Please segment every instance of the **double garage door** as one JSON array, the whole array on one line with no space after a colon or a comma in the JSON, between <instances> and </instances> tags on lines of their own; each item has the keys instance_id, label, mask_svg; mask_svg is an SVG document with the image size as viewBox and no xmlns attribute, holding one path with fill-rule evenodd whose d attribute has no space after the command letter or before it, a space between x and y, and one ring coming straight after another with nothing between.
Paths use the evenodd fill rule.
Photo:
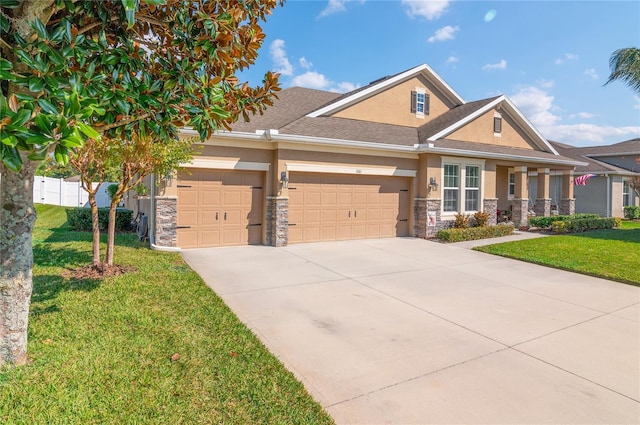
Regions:
<instances>
[{"instance_id":1,"label":"double garage door","mask_svg":"<svg viewBox=\"0 0 640 425\"><path fill-rule=\"evenodd\" d=\"M290 172L289 180L288 243L294 243L402 236L409 236L409 178L402 177L325 174ZM261 244L264 215L263 206L265 197L263 187L264 173L256 171L223 171L199 169L194 169L181 173L178 180L177 243L181 248Z\"/></svg>"},{"instance_id":2,"label":"double garage door","mask_svg":"<svg viewBox=\"0 0 640 425\"><path fill-rule=\"evenodd\" d=\"M289 243L405 236L409 235L408 221L409 217L409 178L399 177L302 173L291 172L290 176L289 189Z\"/></svg>"}]
</instances>

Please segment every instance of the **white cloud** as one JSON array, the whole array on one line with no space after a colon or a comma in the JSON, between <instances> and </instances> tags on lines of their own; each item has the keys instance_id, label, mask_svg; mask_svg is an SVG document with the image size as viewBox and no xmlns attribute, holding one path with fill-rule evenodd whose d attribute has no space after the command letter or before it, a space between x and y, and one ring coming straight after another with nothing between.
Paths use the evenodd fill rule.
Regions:
<instances>
[{"instance_id":1,"label":"white cloud","mask_svg":"<svg viewBox=\"0 0 640 425\"><path fill-rule=\"evenodd\" d=\"M402 3L407 13L411 17L422 17L428 20L434 20L440 17L446 10L450 2L449 0L402 0Z\"/></svg>"},{"instance_id":2,"label":"white cloud","mask_svg":"<svg viewBox=\"0 0 640 425\"><path fill-rule=\"evenodd\" d=\"M284 40L280 39L276 39L271 43L270 48L270 52L271 58L275 65L274 71L279 73L285 76L289 76L293 75L293 67L289 61L285 49L285 44Z\"/></svg>"},{"instance_id":3,"label":"white cloud","mask_svg":"<svg viewBox=\"0 0 640 425\"><path fill-rule=\"evenodd\" d=\"M589 68L584 71L584 75L585 75L597 80L599 77L597 73L594 68Z\"/></svg>"},{"instance_id":4,"label":"white cloud","mask_svg":"<svg viewBox=\"0 0 640 425\"><path fill-rule=\"evenodd\" d=\"M482 70L488 71L495 70L502 70L506 69L507 65L507 61L503 59L499 62L494 64L487 64L482 67Z\"/></svg>"},{"instance_id":5,"label":"white cloud","mask_svg":"<svg viewBox=\"0 0 640 425\"><path fill-rule=\"evenodd\" d=\"M360 86L350 82L344 82L336 83L330 80L324 75L314 71L308 71L302 74L295 76L291 81L291 86L296 86L320 90L324 90L333 92L342 93L348 92L356 89Z\"/></svg>"},{"instance_id":6,"label":"white cloud","mask_svg":"<svg viewBox=\"0 0 640 425\"><path fill-rule=\"evenodd\" d=\"M459 62L459 58L455 56L451 55L446 61L446 64L454 64L458 62Z\"/></svg>"},{"instance_id":7,"label":"white cloud","mask_svg":"<svg viewBox=\"0 0 640 425\"><path fill-rule=\"evenodd\" d=\"M359 85L349 82L340 82L332 89L329 90L332 91L340 93L344 93L352 91L360 87L359 86Z\"/></svg>"},{"instance_id":8,"label":"white cloud","mask_svg":"<svg viewBox=\"0 0 640 425\"><path fill-rule=\"evenodd\" d=\"M350 2L355 0L329 0L326 7L320 12L319 17L324 17L332 14L344 12L346 11L346 3ZM360 0L360 3L364 3L366 0Z\"/></svg>"},{"instance_id":9,"label":"white cloud","mask_svg":"<svg viewBox=\"0 0 640 425\"><path fill-rule=\"evenodd\" d=\"M301 67L308 70L311 68L312 68L313 64L306 59L305 57L301 57L299 60L299 63Z\"/></svg>"},{"instance_id":10,"label":"white cloud","mask_svg":"<svg viewBox=\"0 0 640 425\"><path fill-rule=\"evenodd\" d=\"M548 80L542 79L537 81L538 85L543 88L550 88L554 87L555 83L553 80Z\"/></svg>"},{"instance_id":11,"label":"white cloud","mask_svg":"<svg viewBox=\"0 0 640 425\"><path fill-rule=\"evenodd\" d=\"M567 124L561 124L562 118L557 112L559 108L554 105L554 96L537 87L529 86L520 88L518 92L510 97L519 109L545 137L554 140L569 143L575 146L584 146L608 143L612 140L619 140L640 135L640 126L631 126L617 127L587 123ZM583 119L592 118L593 114L582 112L568 116L572 118L577 117Z\"/></svg>"},{"instance_id":12,"label":"white cloud","mask_svg":"<svg viewBox=\"0 0 640 425\"><path fill-rule=\"evenodd\" d=\"M558 58L554 61L556 65L557 64L561 64L568 60L577 60L578 58L579 57L575 54L571 53L566 53L563 57L559 58Z\"/></svg>"},{"instance_id":13,"label":"white cloud","mask_svg":"<svg viewBox=\"0 0 640 425\"><path fill-rule=\"evenodd\" d=\"M432 43L440 41L451 40L455 38L455 34L460 30L459 26L446 26L439 29L434 33L434 35L428 38L428 42Z\"/></svg>"},{"instance_id":14,"label":"white cloud","mask_svg":"<svg viewBox=\"0 0 640 425\"><path fill-rule=\"evenodd\" d=\"M580 112L578 113L569 115L569 118L572 119L576 118L585 119L590 119L596 116L592 113L586 112Z\"/></svg>"}]
</instances>

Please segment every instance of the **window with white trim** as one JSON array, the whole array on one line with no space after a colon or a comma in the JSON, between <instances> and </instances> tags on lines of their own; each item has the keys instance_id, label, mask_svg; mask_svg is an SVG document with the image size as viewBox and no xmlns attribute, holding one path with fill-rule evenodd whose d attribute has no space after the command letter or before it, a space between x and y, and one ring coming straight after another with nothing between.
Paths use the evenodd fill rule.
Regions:
<instances>
[{"instance_id":1,"label":"window with white trim","mask_svg":"<svg viewBox=\"0 0 640 425\"><path fill-rule=\"evenodd\" d=\"M460 212L467 213L473 213L481 210L482 188L482 180L483 162L479 161L464 161L458 162L453 158L445 158L443 164L443 213L450 213Z\"/></svg>"},{"instance_id":2,"label":"window with white trim","mask_svg":"<svg viewBox=\"0 0 640 425\"><path fill-rule=\"evenodd\" d=\"M455 164L445 164L444 167L443 200L443 212L458 212L458 203L460 187L459 186L460 179L459 178L459 166Z\"/></svg>"},{"instance_id":3,"label":"window with white trim","mask_svg":"<svg viewBox=\"0 0 640 425\"><path fill-rule=\"evenodd\" d=\"M480 167L476 165L466 165L465 170L465 211L479 211L480 199Z\"/></svg>"},{"instance_id":4,"label":"window with white trim","mask_svg":"<svg viewBox=\"0 0 640 425\"><path fill-rule=\"evenodd\" d=\"M424 118L425 115L429 115L430 97L423 88L416 88L416 90L411 92L411 112L416 114L416 117L420 118Z\"/></svg>"},{"instance_id":5,"label":"window with white trim","mask_svg":"<svg viewBox=\"0 0 640 425\"><path fill-rule=\"evenodd\" d=\"M509 172L509 178L508 195L508 199L513 199L515 196L515 173L513 172Z\"/></svg>"},{"instance_id":6,"label":"window with white trim","mask_svg":"<svg viewBox=\"0 0 640 425\"><path fill-rule=\"evenodd\" d=\"M622 191L623 199L623 207L628 206L632 206L631 203L631 191L629 183L629 180L625 178L623 181Z\"/></svg>"}]
</instances>

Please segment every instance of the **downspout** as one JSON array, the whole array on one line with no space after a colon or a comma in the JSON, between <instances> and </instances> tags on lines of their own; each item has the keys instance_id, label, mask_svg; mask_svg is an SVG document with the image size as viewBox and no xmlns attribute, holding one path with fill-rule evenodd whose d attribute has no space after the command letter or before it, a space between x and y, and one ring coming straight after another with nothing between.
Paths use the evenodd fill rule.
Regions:
<instances>
[{"instance_id":1,"label":"downspout","mask_svg":"<svg viewBox=\"0 0 640 425\"><path fill-rule=\"evenodd\" d=\"M182 249L175 247L167 247L159 246L155 245L156 213L156 176L154 172L151 176L151 191L150 189L151 197L150 209L149 226L150 226L149 233L149 238L150 246L152 250L173 252L178 252Z\"/></svg>"}]
</instances>

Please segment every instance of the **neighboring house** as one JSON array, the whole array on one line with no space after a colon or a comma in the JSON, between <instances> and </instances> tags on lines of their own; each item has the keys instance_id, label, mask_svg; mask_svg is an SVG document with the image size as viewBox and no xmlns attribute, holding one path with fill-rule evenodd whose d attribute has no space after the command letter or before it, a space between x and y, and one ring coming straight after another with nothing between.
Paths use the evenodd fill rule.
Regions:
<instances>
[{"instance_id":1,"label":"neighboring house","mask_svg":"<svg viewBox=\"0 0 640 425\"><path fill-rule=\"evenodd\" d=\"M185 248L228 245L260 244L278 246L294 243L365 238L411 236L426 238L434 235L438 229L449 225L457 213L472 214L480 210L489 214L491 224L500 219L498 212L507 212L516 224L526 223L530 198L537 215L549 215L551 207L549 191L550 174L562 175L557 203L560 213L571 213L575 210L573 169L586 162L561 156L505 95L467 103L426 64L398 74L382 78L349 93L341 94L295 87L280 91L278 101L262 115L234 125L233 132L219 132L205 142L201 152L185 170L153 191L149 205L152 241L156 246ZM536 193L529 194L527 180L529 171L535 171ZM183 129L184 138L196 134L192 130Z\"/></svg>"},{"instance_id":2,"label":"neighboring house","mask_svg":"<svg viewBox=\"0 0 640 425\"><path fill-rule=\"evenodd\" d=\"M576 176L590 174L596 175L587 180L585 186L579 185L575 186L576 213L596 213L606 217L624 217L624 206L640 206L640 199L629 186L629 177L640 175L640 138L605 146L575 147L555 142L550 142L561 155L587 163L586 165L578 166L575 172Z\"/></svg>"}]
</instances>

